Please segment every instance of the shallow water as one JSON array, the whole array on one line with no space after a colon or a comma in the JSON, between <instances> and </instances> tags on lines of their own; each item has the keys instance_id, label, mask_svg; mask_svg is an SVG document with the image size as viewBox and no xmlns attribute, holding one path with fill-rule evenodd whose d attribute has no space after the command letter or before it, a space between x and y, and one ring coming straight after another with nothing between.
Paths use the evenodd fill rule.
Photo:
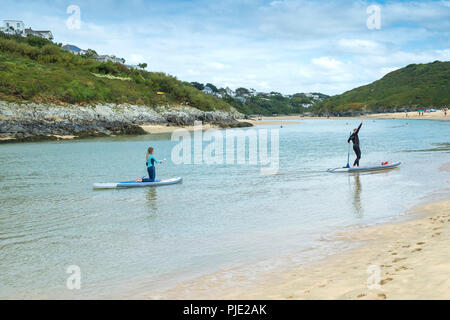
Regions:
<instances>
[{"instance_id":1,"label":"shallow water","mask_svg":"<svg viewBox=\"0 0 450 320\"><path fill-rule=\"evenodd\" d=\"M301 124L285 125L279 132L279 173L275 175L261 175L259 165L218 165L194 164L176 165L170 160L171 151L176 142L170 141L170 134L163 134L133 137L112 137L84 140L0 145L0 298L34 298L129 297L172 285L178 281L226 268L289 255L301 263L336 250L332 242L321 241L331 234L346 227L378 223L399 215L444 187L448 182L450 174L437 169L450 160L448 149L450 126L448 122L412 120L407 127L404 120L387 120L367 121L361 130L362 164L378 164L382 161L403 161L400 169L370 174L329 174L327 168L346 165L347 159L347 137L352 128L358 125L357 120L305 120ZM182 184L157 188L93 191L93 182L112 182L133 179L144 175L143 158L148 145L155 147L157 158L168 158L166 164L157 167L157 178L184 177ZM81 290L66 290L66 269L70 264L81 267ZM252 129L278 129L280 126L259 126Z\"/></svg>"}]
</instances>

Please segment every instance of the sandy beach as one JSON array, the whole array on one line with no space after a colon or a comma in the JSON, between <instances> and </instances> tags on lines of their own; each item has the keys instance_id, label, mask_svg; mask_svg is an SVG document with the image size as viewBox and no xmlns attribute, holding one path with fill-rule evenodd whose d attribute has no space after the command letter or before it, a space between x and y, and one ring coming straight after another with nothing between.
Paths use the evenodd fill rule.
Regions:
<instances>
[{"instance_id":1,"label":"sandy beach","mask_svg":"<svg viewBox=\"0 0 450 320\"><path fill-rule=\"evenodd\" d=\"M328 119L342 119L347 118L349 119L356 118L389 119L403 119L407 120L410 119L433 120L441 120L446 121L450 120L450 113L449 111L445 117L443 110L437 110L436 112L426 113L425 112L423 116L419 116L417 112L408 112L406 117L406 112L392 113L387 113L371 114L358 117L330 117ZM298 115L284 115L280 116L266 116L255 118L251 120L245 120L255 125L272 124L276 125L285 124L294 124L301 123L301 120L308 119L327 119L328 117L319 117L313 116L310 117Z\"/></svg>"},{"instance_id":2,"label":"sandy beach","mask_svg":"<svg viewBox=\"0 0 450 320\"><path fill-rule=\"evenodd\" d=\"M423 116L419 116L417 111L412 112L404 113L406 112L394 113L373 114L365 116L363 116L368 118L385 119L404 119L406 120L411 119L434 120L442 120L446 121L450 120L450 116L449 112L447 112L447 116L445 116L443 111L441 110L437 110L436 112L424 113Z\"/></svg>"},{"instance_id":3,"label":"sandy beach","mask_svg":"<svg viewBox=\"0 0 450 320\"><path fill-rule=\"evenodd\" d=\"M175 126L159 125L155 125L151 124L149 125L141 125L141 129L142 127L146 132L150 134L163 133L170 133L178 129L184 129L189 131L193 131L194 130L194 126ZM206 130L214 128L219 128L216 126L214 126L210 124L203 124L202 127L203 130Z\"/></svg>"},{"instance_id":4,"label":"sandy beach","mask_svg":"<svg viewBox=\"0 0 450 320\"><path fill-rule=\"evenodd\" d=\"M232 269L224 270L182 283L168 291L147 295L146 299L383 299L450 299L450 251L447 246L450 241L450 199L422 204L401 217L387 223L341 233L333 240L340 240L358 246L345 252L336 254L307 265L274 270L254 279ZM450 172L450 163L439 168L443 172Z\"/></svg>"}]
</instances>

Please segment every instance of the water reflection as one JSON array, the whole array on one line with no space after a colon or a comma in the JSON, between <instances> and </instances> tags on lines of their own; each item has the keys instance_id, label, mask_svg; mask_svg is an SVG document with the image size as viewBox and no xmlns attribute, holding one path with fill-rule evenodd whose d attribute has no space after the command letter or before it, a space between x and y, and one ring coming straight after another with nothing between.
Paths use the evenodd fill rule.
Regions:
<instances>
[{"instance_id":1,"label":"water reflection","mask_svg":"<svg viewBox=\"0 0 450 320\"><path fill-rule=\"evenodd\" d=\"M352 202L356 215L359 219L363 217L363 209L361 201L361 195L362 187L360 179L360 175L357 173L353 175L354 179L353 201Z\"/></svg>"},{"instance_id":2,"label":"water reflection","mask_svg":"<svg viewBox=\"0 0 450 320\"><path fill-rule=\"evenodd\" d=\"M146 195L147 205L151 210L156 211L157 209L157 188L153 187L149 187L147 192Z\"/></svg>"}]
</instances>

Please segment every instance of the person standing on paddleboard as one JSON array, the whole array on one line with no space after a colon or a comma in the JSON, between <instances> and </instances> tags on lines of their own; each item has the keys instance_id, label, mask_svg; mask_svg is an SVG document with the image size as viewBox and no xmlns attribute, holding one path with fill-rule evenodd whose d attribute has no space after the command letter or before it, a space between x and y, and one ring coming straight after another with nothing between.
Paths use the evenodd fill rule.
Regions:
<instances>
[{"instance_id":1,"label":"person standing on paddleboard","mask_svg":"<svg viewBox=\"0 0 450 320\"><path fill-rule=\"evenodd\" d=\"M358 134L361 127L364 122L364 120L362 120L360 125L359 126L359 127L354 129L353 132L348 139L348 143L350 143L351 140L353 143L353 149L355 153L357 158L355 160L353 167L359 167L359 161L361 157L361 152L359 143L359 139Z\"/></svg>"},{"instance_id":2,"label":"person standing on paddleboard","mask_svg":"<svg viewBox=\"0 0 450 320\"><path fill-rule=\"evenodd\" d=\"M164 162L164 160L157 160L153 154L154 150L154 148L153 147L149 147L147 151L146 158L146 162L147 170L149 177L149 179L139 179L135 182L154 182L156 177L155 164L156 163L160 164Z\"/></svg>"}]
</instances>

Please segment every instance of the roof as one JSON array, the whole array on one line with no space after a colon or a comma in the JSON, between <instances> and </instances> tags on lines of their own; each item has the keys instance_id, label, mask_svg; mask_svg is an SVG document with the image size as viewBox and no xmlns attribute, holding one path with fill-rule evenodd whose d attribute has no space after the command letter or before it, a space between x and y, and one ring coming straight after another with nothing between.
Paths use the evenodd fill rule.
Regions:
<instances>
[{"instance_id":1,"label":"roof","mask_svg":"<svg viewBox=\"0 0 450 320\"><path fill-rule=\"evenodd\" d=\"M83 50L78 47L74 45L68 44L65 45L61 47L65 50L68 50L78 52L82 51Z\"/></svg>"},{"instance_id":2,"label":"roof","mask_svg":"<svg viewBox=\"0 0 450 320\"><path fill-rule=\"evenodd\" d=\"M49 30L33 30L30 28L25 28L25 31L28 32L43 33L51 33L51 31Z\"/></svg>"}]
</instances>

